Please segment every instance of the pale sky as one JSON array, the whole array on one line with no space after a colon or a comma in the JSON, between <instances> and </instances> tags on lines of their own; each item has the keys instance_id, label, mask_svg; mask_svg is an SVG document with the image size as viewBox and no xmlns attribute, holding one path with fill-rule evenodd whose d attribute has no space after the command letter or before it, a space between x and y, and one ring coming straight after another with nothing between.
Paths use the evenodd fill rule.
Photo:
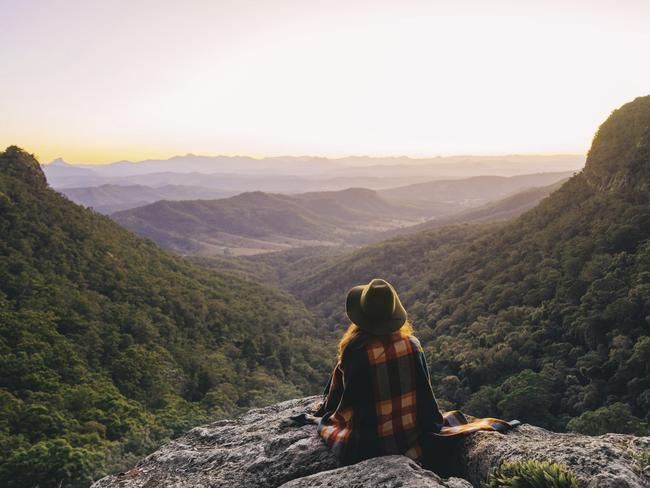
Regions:
<instances>
[{"instance_id":1,"label":"pale sky","mask_svg":"<svg viewBox=\"0 0 650 488\"><path fill-rule=\"evenodd\" d=\"M178 154L313 155L392 155L427 156L461 154L548 153L585 153L597 127L615 107L650 92L650 1L646 0L357 1L353 0L181 1L88 0L66 1L0 0L0 149L15 143L38 155L43 163L59 156L74 162L102 162L167 157Z\"/></svg>"}]
</instances>

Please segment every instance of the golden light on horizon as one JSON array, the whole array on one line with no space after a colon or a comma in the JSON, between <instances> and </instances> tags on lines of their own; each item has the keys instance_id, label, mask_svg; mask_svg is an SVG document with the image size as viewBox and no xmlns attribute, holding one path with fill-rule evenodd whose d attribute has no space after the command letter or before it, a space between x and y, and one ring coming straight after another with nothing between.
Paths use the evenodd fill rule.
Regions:
<instances>
[{"instance_id":1,"label":"golden light on horizon","mask_svg":"<svg viewBox=\"0 0 650 488\"><path fill-rule=\"evenodd\" d=\"M18 144L48 161L58 156L74 162L102 162L167 157L178 154L313 155L406 155L419 157L454 154L585 153L596 128L616 106L650 92L650 64L645 62L650 41L650 3L639 1L496 2L358 1L280 1L268 2L227 1L211 2L112 2L108 5L77 1L59 3L26 1L0 4L4 25L0 35L2 70L0 146Z\"/></svg>"}]
</instances>

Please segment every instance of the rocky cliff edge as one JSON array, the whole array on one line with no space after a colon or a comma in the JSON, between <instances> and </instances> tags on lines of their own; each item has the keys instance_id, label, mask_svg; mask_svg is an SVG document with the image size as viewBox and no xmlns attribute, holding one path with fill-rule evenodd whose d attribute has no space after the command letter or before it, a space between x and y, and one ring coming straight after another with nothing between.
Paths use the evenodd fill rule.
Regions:
<instances>
[{"instance_id":1,"label":"rocky cliff edge","mask_svg":"<svg viewBox=\"0 0 650 488\"><path fill-rule=\"evenodd\" d=\"M555 433L526 424L506 434L480 432L464 439L459 450L459 477L443 479L403 456L389 456L367 460L351 466L339 467L336 460L321 441L314 425L296 426L289 418L321 398L311 397L288 401L249 412L234 420L223 420L195 428L143 459L129 471L104 478L94 484L93 488L119 487L124 488L167 486L172 487L281 487L285 488L308 487L402 487L463 488L480 487L492 469L505 460L533 459L554 461L565 464L576 474L579 488L644 488L650 486L650 472L641 461L650 451L650 437L610 434L596 437Z\"/></svg>"}]
</instances>

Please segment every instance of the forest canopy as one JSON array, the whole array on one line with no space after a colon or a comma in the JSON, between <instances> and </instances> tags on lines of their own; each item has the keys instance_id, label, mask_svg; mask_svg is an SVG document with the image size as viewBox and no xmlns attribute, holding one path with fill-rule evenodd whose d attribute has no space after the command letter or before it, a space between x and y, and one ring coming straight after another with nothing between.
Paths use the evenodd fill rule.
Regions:
<instances>
[{"instance_id":1,"label":"forest canopy","mask_svg":"<svg viewBox=\"0 0 650 488\"><path fill-rule=\"evenodd\" d=\"M116 225L109 219L74 204L49 188L35 158L15 146L0 154L0 374L0 486L87 486L90 481L108 472L122 470L166 440L199 423L232 415L247 408L320 391L334 353L326 344L311 314L289 294L227 274L197 269Z\"/></svg>"}]
</instances>

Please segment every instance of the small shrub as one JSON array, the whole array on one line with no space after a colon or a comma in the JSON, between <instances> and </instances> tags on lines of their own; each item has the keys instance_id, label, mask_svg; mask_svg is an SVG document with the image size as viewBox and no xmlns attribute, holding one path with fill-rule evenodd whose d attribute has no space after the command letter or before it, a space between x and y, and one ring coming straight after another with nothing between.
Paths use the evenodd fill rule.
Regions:
<instances>
[{"instance_id":1,"label":"small shrub","mask_svg":"<svg viewBox=\"0 0 650 488\"><path fill-rule=\"evenodd\" d=\"M483 488L577 488L577 484L575 474L564 465L551 462L544 462L533 460L527 460L523 461L505 461L499 467L492 471L487 482L483 484Z\"/></svg>"},{"instance_id":2,"label":"small shrub","mask_svg":"<svg viewBox=\"0 0 650 488\"><path fill-rule=\"evenodd\" d=\"M639 472L643 473L646 468L650 467L650 452L646 451L637 452L629 451L628 452L634 461Z\"/></svg>"}]
</instances>

